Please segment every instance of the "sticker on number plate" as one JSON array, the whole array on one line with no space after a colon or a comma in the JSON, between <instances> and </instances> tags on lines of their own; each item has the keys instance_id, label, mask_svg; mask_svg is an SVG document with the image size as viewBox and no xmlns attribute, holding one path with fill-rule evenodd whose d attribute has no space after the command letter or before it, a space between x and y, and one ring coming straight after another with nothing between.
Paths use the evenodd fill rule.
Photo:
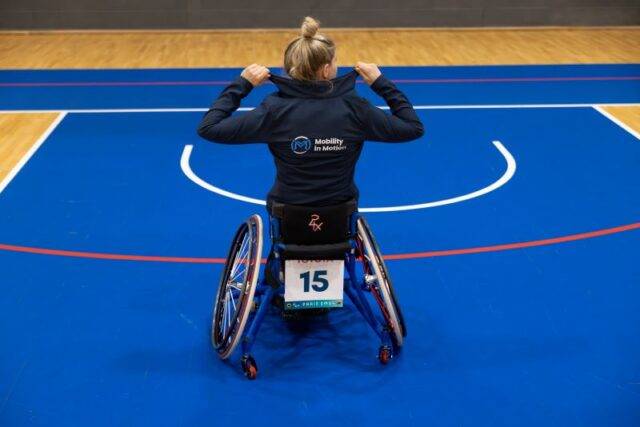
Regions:
<instances>
[{"instance_id":1,"label":"sticker on number plate","mask_svg":"<svg viewBox=\"0 0 640 427\"><path fill-rule=\"evenodd\" d=\"M344 261L334 260L285 260L285 310L294 310L319 308L343 307L344 265Z\"/></svg>"}]
</instances>

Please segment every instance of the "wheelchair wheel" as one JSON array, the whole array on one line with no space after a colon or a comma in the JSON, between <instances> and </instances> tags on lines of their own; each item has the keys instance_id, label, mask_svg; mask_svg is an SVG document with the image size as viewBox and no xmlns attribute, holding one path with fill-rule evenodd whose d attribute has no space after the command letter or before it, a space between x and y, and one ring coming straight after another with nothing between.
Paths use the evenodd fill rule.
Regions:
<instances>
[{"instance_id":1,"label":"wheelchair wheel","mask_svg":"<svg viewBox=\"0 0 640 427\"><path fill-rule=\"evenodd\" d=\"M253 304L256 285L259 276L260 262L262 251L262 221L260 215L253 215L238 228L229 251L217 292L213 310L211 333L211 342L221 358L225 359L229 357L239 342L242 335Z\"/></svg>"},{"instance_id":2,"label":"wheelchair wheel","mask_svg":"<svg viewBox=\"0 0 640 427\"><path fill-rule=\"evenodd\" d=\"M381 253L368 224L364 217L359 217L357 223L358 239L360 254L366 281L370 286L371 291L382 312L384 318L391 333L392 338L396 347L401 347L403 343L403 339L406 335L406 329L402 313L393 287L392 282Z\"/></svg>"}]
</instances>

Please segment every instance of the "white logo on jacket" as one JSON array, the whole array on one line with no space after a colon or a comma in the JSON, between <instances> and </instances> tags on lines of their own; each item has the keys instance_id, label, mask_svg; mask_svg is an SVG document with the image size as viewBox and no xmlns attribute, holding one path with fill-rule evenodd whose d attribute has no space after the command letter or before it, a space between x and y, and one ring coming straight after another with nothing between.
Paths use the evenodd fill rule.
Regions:
<instances>
[{"instance_id":1,"label":"white logo on jacket","mask_svg":"<svg viewBox=\"0 0 640 427\"><path fill-rule=\"evenodd\" d=\"M317 152L340 151L346 150L346 144L344 144L344 140L338 138L332 137L324 139L320 138L316 138L314 142L314 151Z\"/></svg>"},{"instance_id":2,"label":"white logo on jacket","mask_svg":"<svg viewBox=\"0 0 640 427\"><path fill-rule=\"evenodd\" d=\"M294 153L299 155L304 154L310 150L312 144L310 139L305 136L298 136L292 140L291 145L291 149Z\"/></svg>"}]
</instances>

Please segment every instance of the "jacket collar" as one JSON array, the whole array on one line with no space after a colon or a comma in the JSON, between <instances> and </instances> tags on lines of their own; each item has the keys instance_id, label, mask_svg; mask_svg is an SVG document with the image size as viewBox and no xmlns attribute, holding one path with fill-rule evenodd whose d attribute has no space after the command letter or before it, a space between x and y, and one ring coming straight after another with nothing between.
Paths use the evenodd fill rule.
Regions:
<instances>
[{"instance_id":1,"label":"jacket collar","mask_svg":"<svg viewBox=\"0 0 640 427\"><path fill-rule=\"evenodd\" d=\"M268 78L277 86L279 93L290 97L303 98L329 98L343 95L355 88L355 83L358 73L353 70L344 75L330 80L331 84L325 81L309 82L302 81L282 76L272 75Z\"/></svg>"}]
</instances>

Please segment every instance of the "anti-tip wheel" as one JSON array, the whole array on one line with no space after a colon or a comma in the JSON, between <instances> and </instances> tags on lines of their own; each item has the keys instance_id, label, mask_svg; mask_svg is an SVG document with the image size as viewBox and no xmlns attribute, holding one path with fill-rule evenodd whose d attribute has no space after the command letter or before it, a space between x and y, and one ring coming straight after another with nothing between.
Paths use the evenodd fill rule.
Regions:
<instances>
[{"instance_id":1,"label":"anti-tip wheel","mask_svg":"<svg viewBox=\"0 0 640 427\"><path fill-rule=\"evenodd\" d=\"M257 365L252 356L246 356L241 359L241 366L246 378L250 380L256 380L258 371Z\"/></svg>"},{"instance_id":2,"label":"anti-tip wheel","mask_svg":"<svg viewBox=\"0 0 640 427\"><path fill-rule=\"evenodd\" d=\"M389 363L389 362L393 357L393 353L391 348L387 346L380 346L378 354L378 358L381 364L385 365Z\"/></svg>"}]
</instances>

